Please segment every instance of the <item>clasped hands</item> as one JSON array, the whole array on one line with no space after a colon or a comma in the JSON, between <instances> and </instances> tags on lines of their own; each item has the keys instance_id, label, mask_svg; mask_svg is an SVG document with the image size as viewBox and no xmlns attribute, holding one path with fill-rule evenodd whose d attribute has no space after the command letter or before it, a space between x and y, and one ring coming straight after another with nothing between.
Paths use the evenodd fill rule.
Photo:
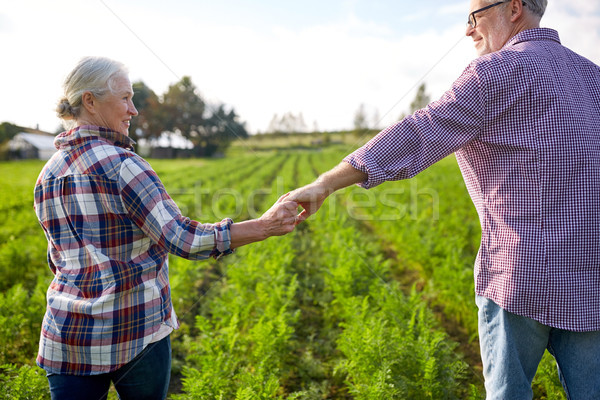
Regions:
<instances>
[{"instance_id":1,"label":"clasped hands","mask_svg":"<svg viewBox=\"0 0 600 400\"><path fill-rule=\"evenodd\" d=\"M325 200L332 192L317 182L314 182L310 184L287 193L280 197L276 203L258 219L265 223L268 236L278 236L286 234L294 230L295 226L307 219L311 215L317 212ZM297 213L300 206L302 208L301 212Z\"/></svg>"},{"instance_id":2,"label":"clasped hands","mask_svg":"<svg viewBox=\"0 0 600 400\"><path fill-rule=\"evenodd\" d=\"M367 173L355 168L347 162L342 162L334 168L318 177L313 183L307 185L283 195L266 214L273 218L281 217L280 235L291 232L294 228L297 225L319 210L325 199L335 191L360 182L365 182L368 177ZM302 207L303 210L297 214L298 207Z\"/></svg>"}]
</instances>

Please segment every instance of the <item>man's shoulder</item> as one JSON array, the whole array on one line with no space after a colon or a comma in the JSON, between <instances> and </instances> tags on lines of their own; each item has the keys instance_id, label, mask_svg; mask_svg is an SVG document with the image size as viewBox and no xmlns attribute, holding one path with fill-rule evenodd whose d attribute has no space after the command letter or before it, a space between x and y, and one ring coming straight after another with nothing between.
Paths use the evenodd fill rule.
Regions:
<instances>
[{"instance_id":1,"label":"man's shoulder","mask_svg":"<svg viewBox=\"0 0 600 400\"><path fill-rule=\"evenodd\" d=\"M600 67L592 61L555 41L541 40L535 41L519 41L496 52L482 56L472 61L469 66L480 75L485 75L490 74L495 75L516 73L520 74L535 73L550 68L554 69L567 68L581 68L600 72Z\"/></svg>"},{"instance_id":2,"label":"man's shoulder","mask_svg":"<svg viewBox=\"0 0 600 400\"><path fill-rule=\"evenodd\" d=\"M481 81L504 79L514 75L514 70L522 70L522 67L532 63L529 57L518 52L501 50L496 52L481 56L471 61L466 69L466 73L475 75Z\"/></svg>"},{"instance_id":3,"label":"man's shoulder","mask_svg":"<svg viewBox=\"0 0 600 400\"><path fill-rule=\"evenodd\" d=\"M556 57L550 53L537 51L527 46L513 45L515 46L505 47L498 51L476 58L469 64L468 69L472 70L480 77L488 77L496 79L511 78L516 74L523 74L532 73L540 67L548 64L548 61Z\"/></svg>"},{"instance_id":4,"label":"man's shoulder","mask_svg":"<svg viewBox=\"0 0 600 400\"><path fill-rule=\"evenodd\" d=\"M545 58L550 58L556 56L555 52L558 48L565 49L561 44L557 31L546 28L536 28L522 31L510 38L500 50L479 57L472 61L471 66L479 68L496 68L503 65L520 64L518 63L529 62L534 59Z\"/></svg>"}]
</instances>

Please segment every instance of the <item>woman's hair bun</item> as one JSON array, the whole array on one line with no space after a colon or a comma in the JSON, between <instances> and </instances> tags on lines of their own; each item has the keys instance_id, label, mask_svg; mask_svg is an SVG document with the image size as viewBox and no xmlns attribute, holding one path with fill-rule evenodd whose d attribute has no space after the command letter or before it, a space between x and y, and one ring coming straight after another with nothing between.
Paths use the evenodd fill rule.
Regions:
<instances>
[{"instance_id":1,"label":"woman's hair bun","mask_svg":"<svg viewBox=\"0 0 600 400\"><path fill-rule=\"evenodd\" d=\"M75 113L73 108L66 97L62 97L58 103L56 110L58 117L64 120L69 120L74 118L75 117Z\"/></svg>"}]
</instances>

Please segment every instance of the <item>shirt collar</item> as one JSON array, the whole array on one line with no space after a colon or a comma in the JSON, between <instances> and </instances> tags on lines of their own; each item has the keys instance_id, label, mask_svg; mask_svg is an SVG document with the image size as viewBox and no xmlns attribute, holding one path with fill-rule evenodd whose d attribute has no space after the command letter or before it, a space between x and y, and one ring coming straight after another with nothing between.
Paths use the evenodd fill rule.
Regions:
<instances>
[{"instance_id":1,"label":"shirt collar","mask_svg":"<svg viewBox=\"0 0 600 400\"><path fill-rule=\"evenodd\" d=\"M116 146L118 146L133 151L133 145L137 143L131 138L118 132L102 127L90 125L82 125L58 135L54 140L54 144L57 149L65 149L82 143L94 138L101 138Z\"/></svg>"},{"instance_id":2,"label":"shirt collar","mask_svg":"<svg viewBox=\"0 0 600 400\"><path fill-rule=\"evenodd\" d=\"M503 47L504 48L515 45L522 42L533 41L554 41L560 44L560 39L557 31L547 28L535 28L533 29L525 30L520 32L516 35L511 38Z\"/></svg>"}]
</instances>

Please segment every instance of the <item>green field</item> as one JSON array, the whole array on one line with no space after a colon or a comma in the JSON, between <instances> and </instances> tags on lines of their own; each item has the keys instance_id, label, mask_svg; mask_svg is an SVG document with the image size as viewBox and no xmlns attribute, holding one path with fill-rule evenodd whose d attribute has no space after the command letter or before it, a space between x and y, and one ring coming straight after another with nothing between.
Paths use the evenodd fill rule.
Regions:
<instances>
[{"instance_id":1,"label":"green field","mask_svg":"<svg viewBox=\"0 0 600 400\"><path fill-rule=\"evenodd\" d=\"M193 262L172 257L170 263L172 294L183 327L173 334L173 374L170 398L182 399L483 399L483 382L478 351L472 269L480 236L479 223L454 158L449 157L410 181L388 183L368 191L353 186L330 197L321 210L289 235L240 248L233 255L217 261ZM45 290L52 276L46 264L46 242L32 209L32 188L43 161L0 163L0 279L0 355L3 363L0 380L5 389L0 398L48 398L45 375L35 364L40 325L45 306ZM216 160L149 160L183 213L202 222L214 222L228 216L238 221L259 216L282 194L311 181L320 173L336 165L353 147L340 145L318 150L303 142L294 150L271 141L266 152L257 141L235 146L227 157ZM545 357L535 382L536 399L564 399L552 361Z\"/></svg>"}]
</instances>

